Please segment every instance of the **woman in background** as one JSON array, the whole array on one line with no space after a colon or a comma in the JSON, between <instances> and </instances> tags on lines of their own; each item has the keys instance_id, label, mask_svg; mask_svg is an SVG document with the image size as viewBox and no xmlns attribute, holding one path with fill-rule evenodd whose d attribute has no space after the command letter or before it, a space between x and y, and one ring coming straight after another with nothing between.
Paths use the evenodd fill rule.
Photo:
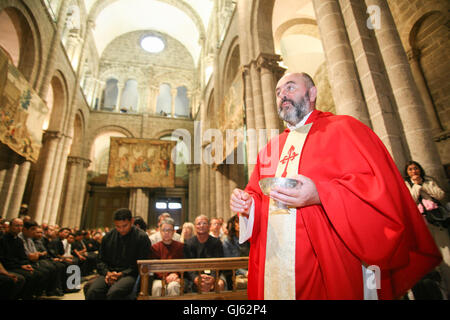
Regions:
<instances>
[{"instance_id":1,"label":"woman in background","mask_svg":"<svg viewBox=\"0 0 450 320\"><path fill-rule=\"evenodd\" d=\"M413 198L418 206L419 210L424 216L428 227L436 243L440 250L443 257L443 261L437 268L441 277L442 289L444 296L443 298L448 298L450 289L450 240L448 231L441 223L431 223L431 218L428 211L436 209L440 203L445 197L445 193L432 178L426 175L424 170L418 162L412 161L408 161L405 167L405 182ZM426 284L435 281L439 282L439 278L436 272L431 272L424 277L412 290L416 299L439 298L432 291L431 287Z\"/></svg>"}]
</instances>

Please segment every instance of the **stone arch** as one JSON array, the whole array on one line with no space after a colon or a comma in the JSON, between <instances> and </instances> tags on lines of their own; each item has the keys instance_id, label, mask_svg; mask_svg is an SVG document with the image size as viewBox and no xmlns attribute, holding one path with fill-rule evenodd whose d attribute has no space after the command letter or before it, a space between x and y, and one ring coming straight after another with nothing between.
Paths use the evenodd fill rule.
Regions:
<instances>
[{"instance_id":1,"label":"stone arch","mask_svg":"<svg viewBox=\"0 0 450 320\"><path fill-rule=\"evenodd\" d=\"M51 99L49 98L47 99L52 101L52 103L49 121L48 130L51 131L62 132L64 129L63 125L66 121L68 114L68 99L69 101L68 95L67 82L63 75L60 71L56 71L50 83L50 86L48 94L52 95Z\"/></svg>"},{"instance_id":2,"label":"stone arch","mask_svg":"<svg viewBox=\"0 0 450 320\"><path fill-rule=\"evenodd\" d=\"M75 117L73 127L73 133L72 144L70 154L70 156L74 156L81 157L83 154L83 144L85 133L85 123L83 115L80 109L78 111L75 115Z\"/></svg>"},{"instance_id":3,"label":"stone arch","mask_svg":"<svg viewBox=\"0 0 450 320\"><path fill-rule=\"evenodd\" d=\"M310 27L306 32L302 32L302 34L306 34L314 37L318 39L320 39L320 35L317 23L315 20L308 18L294 18L296 19L291 19L283 23L275 30L274 35L274 43L276 44L280 42L282 37L284 33L294 26L303 25Z\"/></svg>"},{"instance_id":4,"label":"stone arch","mask_svg":"<svg viewBox=\"0 0 450 320\"><path fill-rule=\"evenodd\" d=\"M435 11L429 11L423 14L415 20L408 32L408 41L407 43L409 44L410 48L417 49L416 46L417 34L418 36L419 31L425 20L429 18L434 15L438 15L443 14L439 11L433 10Z\"/></svg>"},{"instance_id":5,"label":"stone arch","mask_svg":"<svg viewBox=\"0 0 450 320\"><path fill-rule=\"evenodd\" d=\"M172 134L175 130L176 129L165 129L167 130L163 130L155 134L154 139L158 139L158 140L164 137L171 136Z\"/></svg>"},{"instance_id":6,"label":"stone arch","mask_svg":"<svg viewBox=\"0 0 450 320\"><path fill-rule=\"evenodd\" d=\"M227 55L225 60L224 69L222 73L224 75L223 82L223 92L227 92L232 82L238 73L241 64L240 53L239 38L235 37L231 42L230 46L228 50Z\"/></svg>"},{"instance_id":7,"label":"stone arch","mask_svg":"<svg viewBox=\"0 0 450 320\"><path fill-rule=\"evenodd\" d=\"M428 15L428 13L435 12L440 12L445 15L448 10L448 5L444 4L446 1L441 2L437 1L428 1L426 6L428 10L425 12L421 10L417 10L413 12L412 16L408 18L405 22L400 25L399 34L402 42L405 47L406 52L411 48L408 48L411 32L414 28L414 27L423 17Z\"/></svg>"},{"instance_id":8,"label":"stone arch","mask_svg":"<svg viewBox=\"0 0 450 320\"><path fill-rule=\"evenodd\" d=\"M447 91L443 88L444 84L448 82L448 77L450 74L450 66L449 57L450 45L448 41L450 34L447 24L448 24L447 15L441 11L433 10L425 13L416 20L412 27L408 36L408 43L412 51L413 57L417 62L422 76L425 83L425 87L430 99L430 109L434 114L443 130L448 130L450 126L450 108L448 107L450 102L450 96ZM420 77L416 72L415 77Z\"/></svg>"},{"instance_id":9,"label":"stone arch","mask_svg":"<svg viewBox=\"0 0 450 320\"><path fill-rule=\"evenodd\" d=\"M252 34L254 42L255 53L265 53L274 54L274 45L272 27L272 19L275 0L254 0L252 5L253 5L251 12L251 22L250 20Z\"/></svg>"},{"instance_id":10,"label":"stone arch","mask_svg":"<svg viewBox=\"0 0 450 320\"><path fill-rule=\"evenodd\" d=\"M121 135L130 138L134 136L128 129L121 126L108 125L96 129L90 137L87 142L85 146L89 159L91 162L89 169L90 170L96 169L100 164L98 160L96 163L95 152L94 148L96 140L103 135L115 132ZM108 148L103 148L109 150L109 145ZM103 150L102 156L104 152Z\"/></svg>"},{"instance_id":11,"label":"stone arch","mask_svg":"<svg viewBox=\"0 0 450 320\"><path fill-rule=\"evenodd\" d=\"M42 64L41 61L42 52L39 29L31 10L21 2L10 0L2 1L0 5L0 12L6 13L14 26L18 36L19 48L19 59L17 64L17 68L30 83L34 87Z\"/></svg>"}]
</instances>

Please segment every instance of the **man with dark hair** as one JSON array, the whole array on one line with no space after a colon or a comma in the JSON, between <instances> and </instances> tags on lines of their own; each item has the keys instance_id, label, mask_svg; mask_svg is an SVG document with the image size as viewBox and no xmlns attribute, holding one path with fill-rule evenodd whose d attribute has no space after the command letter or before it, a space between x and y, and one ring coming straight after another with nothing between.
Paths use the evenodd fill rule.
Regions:
<instances>
[{"instance_id":1,"label":"man with dark hair","mask_svg":"<svg viewBox=\"0 0 450 320\"><path fill-rule=\"evenodd\" d=\"M70 228L62 228L57 232L58 236L48 244L48 252L51 258L55 261L63 263L65 267L65 270L67 270L67 267L71 265L76 264L73 259L73 256L69 255L68 257L66 254L67 250L66 249L69 244L67 240L70 234ZM64 278L63 283L64 289L63 289L65 293L77 292L80 289L71 289L67 287L67 282L68 274L64 271Z\"/></svg>"},{"instance_id":2,"label":"man with dark hair","mask_svg":"<svg viewBox=\"0 0 450 320\"><path fill-rule=\"evenodd\" d=\"M138 216L137 216L135 217L134 218L134 225L145 232L147 229L147 225L145 221L142 217Z\"/></svg>"},{"instance_id":3,"label":"man with dark hair","mask_svg":"<svg viewBox=\"0 0 450 320\"><path fill-rule=\"evenodd\" d=\"M30 220L23 222L23 227L22 232L17 236L23 241L26 254L31 263L31 265L35 272L39 272L41 274L40 278L40 282L41 286L45 289L47 296L61 295L61 293L58 289L59 280L57 274L57 269L55 265L51 264L47 264L39 261L41 256L41 254L37 249L33 240L35 233L39 226L35 221Z\"/></svg>"},{"instance_id":4,"label":"man with dark hair","mask_svg":"<svg viewBox=\"0 0 450 320\"><path fill-rule=\"evenodd\" d=\"M20 293L22 290L25 283L25 278L21 275L9 272L4 268L0 261L0 300L14 300L18 298Z\"/></svg>"},{"instance_id":5,"label":"man with dark hair","mask_svg":"<svg viewBox=\"0 0 450 320\"><path fill-rule=\"evenodd\" d=\"M23 241L18 236L23 227L23 221L17 218L11 219L9 230L0 241L0 261L8 272L19 274L25 278L25 285L22 294L22 298L26 300L32 299L37 296L42 292L42 287L40 281L41 273L35 271L32 266L30 261L26 255Z\"/></svg>"},{"instance_id":6,"label":"man with dark hair","mask_svg":"<svg viewBox=\"0 0 450 320\"><path fill-rule=\"evenodd\" d=\"M100 247L97 266L97 270L100 276L91 284L85 295L87 300L110 300L127 299L133 289L138 273L137 260L148 259L150 254L150 241L146 233L133 225L134 220L130 210L124 208L117 210L114 214L114 222L115 228L106 234L103 238Z\"/></svg>"},{"instance_id":7,"label":"man with dark hair","mask_svg":"<svg viewBox=\"0 0 450 320\"><path fill-rule=\"evenodd\" d=\"M42 241L43 237L43 231L42 227L37 227L34 233L33 237L33 241L36 248L37 252L39 252L39 264L50 268L54 267L54 271L52 271L52 276L56 278L56 288L53 292L49 293L57 296L61 296L64 295L63 290L64 286L64 282L66 278L65 271L66 273L66 267L64 263L59 261L55 258L50 257L46 248Z\"/></svg>"},{"instance_id":8,"label":"man with dark hair","mask_svg":"<svg viewBox=\"0 0 450 320\"><path fill-rule=\"evenodd\" d=\"M83 241L83 232L79 230L75 234L75 240L72 244L72 255L78 257L78 263L81 269L82 276L88 276L92 271L95 267L96 260L96 256L88 255L88 251L87 247Z\"/></svg>"}]
</instances>

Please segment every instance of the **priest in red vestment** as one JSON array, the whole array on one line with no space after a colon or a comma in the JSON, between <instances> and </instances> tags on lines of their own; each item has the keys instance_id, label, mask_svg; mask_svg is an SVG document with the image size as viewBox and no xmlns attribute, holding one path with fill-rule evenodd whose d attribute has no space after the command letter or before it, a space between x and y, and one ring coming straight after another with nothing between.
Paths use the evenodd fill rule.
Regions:
<instances>
[{"instance_id":1,"label":"priest in red vestment","mask_svg":"<svg viewBox=\"0 0 450 320\"><path fill-rule=\"evenodd\" d=\"M272 140L259 152L256 166L245 190L235 189L231 196L230 204L231 210L240 214L240 241L251 240L248 280L248 295L250 299L396 299L401 297L423 276L440 263L442 258L396 166L384 145L372 130L359 121L349 116L339 116L315 110L317 90L310 76L304 73L285 75L278 83L276 89L278 112L289 128ZM266 197L262 192L258 183L261 179L276 176L294 178L300 182L295 189L277 187ZM274 200L282 202L291 208L287 214L274 214L270 205Z\"/></svg>"}]
</instances>

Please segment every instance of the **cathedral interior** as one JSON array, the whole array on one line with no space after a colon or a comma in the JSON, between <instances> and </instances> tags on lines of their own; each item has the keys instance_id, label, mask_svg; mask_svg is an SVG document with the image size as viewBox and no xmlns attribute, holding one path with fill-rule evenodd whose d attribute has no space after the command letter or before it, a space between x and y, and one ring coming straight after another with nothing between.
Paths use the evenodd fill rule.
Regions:
<instances>
[{"instance_id":1,"label":"cathedral interior","mask_svg":"<svg viewBox=\"0 0 450 320\"><path fill-rule=\"evenodd\" d=\"M353 116L372 128L385 145L402 174L406 161L416 160L447 192L450 162L450 2L446 0L42 0L0 0L0 216L7 219L16 218L24 207L34 220L68 227L91 228L111 226L113 211L126 206L155 227L159 213L170 212L179 226L200 214L227 219L233 215L229 207L229 196L235 187L244 188L254 167L256 153L274 133L283 131L286 125L278 119L274 85L285 72L305 72L312 76L318 89L317 109Z\"/></svg>"}]
</instances>

